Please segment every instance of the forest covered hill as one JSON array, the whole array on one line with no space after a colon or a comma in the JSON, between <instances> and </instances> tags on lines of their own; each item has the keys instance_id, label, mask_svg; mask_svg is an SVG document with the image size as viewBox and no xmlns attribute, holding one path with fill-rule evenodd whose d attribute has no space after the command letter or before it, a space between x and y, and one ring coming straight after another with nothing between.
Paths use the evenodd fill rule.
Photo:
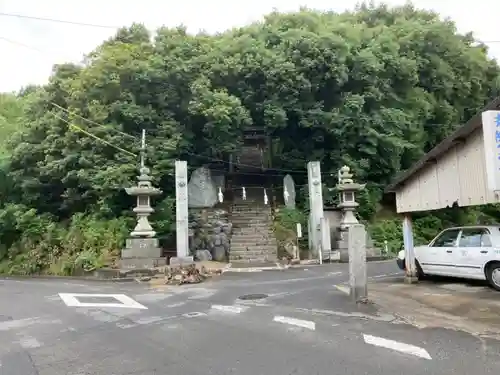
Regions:
<instances>
[{"instance_id":1,"label":"forest covered hill","mask_svg":"<svg viewBox=\"0 0 500 375\"><path fill-rule=\"evenodd\" d=\"M174 188L172 173L175 159L185 159L193 168L238 150L242 143L241 130L246 126L261 126L273 139L273 168L298 171L293 175L298 186L307 182L306 162L320 160L326 186L334 186L338 168L348 164L359 182L367 182L368 189L362 194L360 215L368 224L376 243L387 240L394 249L401 244L400 222L394 216L380 214L383 187L500 93L500 69L495 61L487 57L487 48L470 35L459 35L454 24L431 12L417 10L409 5L397 8L362 5L353 11L340 14L307 10L289 14L270 13L264 21L215 35L203 34L191 35L183 28L159 28L154 38L142 24L126 27L87 55L82 64L55 65L49 84L42 87L27 87L17 94L0 95L0 272L21 273L45 272L69 275L76 267L97 268L115 258L131 225L131 200L122 189L132 184L137 173L137 157L141 128L145 128L149 134L148 161L163 195L156 203L156 229L164 236L172 233ZM416 216L417 242L426 240L447 224L499 220L500 210L497 206L446 211ZM299 210L307 211L306 200L300 201ZM107 142L102 143L84 132L89 132Z\"/></svg>"}]
</instances>

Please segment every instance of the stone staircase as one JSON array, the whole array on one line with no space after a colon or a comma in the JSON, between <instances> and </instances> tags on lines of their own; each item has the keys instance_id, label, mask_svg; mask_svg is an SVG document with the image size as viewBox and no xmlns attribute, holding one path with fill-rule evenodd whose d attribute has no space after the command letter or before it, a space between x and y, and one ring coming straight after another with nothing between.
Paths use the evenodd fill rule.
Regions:
<instances>
[{"instance_id":1,"label":"stone staircase","mask_svg":"<svg viewBox=\"0 0 500 375\"><path fill-rule=\"evenodd\" d=\"M237 168L243 170L255 171L255 169L261 169L263 165L263 156L262 151L258 145L246 145L242 147L240 155L237 160L237 164L242 165Z\"/></svg>"},{"instance_id":2,"label":"stone staircase","mask_svg":"<svg viewBox=\"0 0 500 375\"><path fill-rule=\"evenodd\" d=\"M231 247L228 259L232 262L237 262L260 263L273 262L277 260L277 242L272 227L271 207L268 205L264 205L263 198L260 202L253 199L244 201L242 200L237 200L233 203L231 220L233 227L233 234L231 240Z\"/></svg>"}]
</instances>

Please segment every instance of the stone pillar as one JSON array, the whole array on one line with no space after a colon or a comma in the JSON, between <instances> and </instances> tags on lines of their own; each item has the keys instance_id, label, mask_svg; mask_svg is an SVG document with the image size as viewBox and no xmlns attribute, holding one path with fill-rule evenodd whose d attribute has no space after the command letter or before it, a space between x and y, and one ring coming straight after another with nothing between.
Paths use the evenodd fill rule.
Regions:
<instances>
[{"instance_id":1,"label":"stone pillar","mask_svg":"<svg viewBox=\"0 0 500 375\"><path fill-rule=\"evenodd\" d=\"M323 216L320 220L321 245L321 250L323 258L323 259L327 259L331 260L331 256L332 256L330 227L329 219L327 217Z\"/></svg>"},{"instance_id":2,"label":"stone pillar","mask_svg":"<svg viewBox=\"0 0 500 375\"><path fill-rule=\"evenodd\" d=\"M175 161L175 175L176 197L176 242L177 258L171 258L171 264L175 263L192 262L194 258L189 256L189 230L188 215L189 217L188 208L188 178L187 161Z\"/></svg>"},{"instance_id":3,"label":"stone pillar","mask_svg":"<svg viewBox=\"0 0 500 375\"><path fill-rule=\"evenodd\" d=\"M367 297L367 283L366 260L366 233L364 225L360 224L354 224L349 227L348 232L349 233L348 240L349 266L349 274L350 296L356 302L363 302Z\"/></svg>"},{"instance_id":4,"label":"stone pillar","mask_svg":"<svg viewBox=\"0 0 500 375\"><path fill-rule=\"evenodd\" d=\"M319 252L321 241L321 231L320 227L321 219L323 216L323 209L322 186L321 175L320 162L316 161L307 163L308 175L309 198L310 202L310 233L311 237L310 244L310 249L314 256L321 256Z\"/></svg>"}]
</instances>

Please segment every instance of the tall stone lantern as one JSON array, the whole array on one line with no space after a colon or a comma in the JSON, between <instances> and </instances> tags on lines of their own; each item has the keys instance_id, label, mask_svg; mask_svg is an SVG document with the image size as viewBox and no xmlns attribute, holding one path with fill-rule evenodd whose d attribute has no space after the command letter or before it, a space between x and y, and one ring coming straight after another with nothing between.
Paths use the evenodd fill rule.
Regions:
<instances>
[{"instance_id":1,"label":"tall stone lantern","mask_svg":"<svg viewBox=\"0 0 500 375\"><path fill-rule=\"evenodd\" d=\"M152 177L149 175L150 171L147 167L143 166L140 169L140 174L138 177L138 182L137 186L131 187L125 189L128 195L136 197L136 207L132 210L137 216L137 223L134 229L129 235L133 238L154 238L156 234L149 222L148 217L155 211L151 206L151 197L156 196L161 194L161 190L152 186Z\"/></svg>"},{"instance_id":2,"label":"tall stone lantern","mask_svg":"<svg viewBox=\"0 0 500 375\"><path fill-rule=\"evenodd\" d=\"M126 242L126 246L121 252L121 256L120 267L126 269L148 269L166 265L166 258L162 257L162 250L159 245L159 241L155 237L156 233L149 222L148 217L155 211L151 206L151 197L160 195L162 192L160 189L153 187L149 169L145 165L145 133L143 130L140 173L137 185L129 188L124 188L128 195L136 197L136 206L133 210L137 217L137 222L134 230L130 233L130 237Z\"/></svg>"},{"instance_id":3,"label":"tall stone lantern","mask_svg":"<svg viewBox=\"0 0 500 375\"><path fill-rule=\"evenodd\" d=\"M349 260L348 249L348 231L350 226L359 223L355 215L356 209L359 205L356 201L356 193L365 188L365 184L359 184L354 182L353 177L348 166L343 166L338 173L338 183L336 187L339 194L339 201L338 208L340 208L342 212L342 219L341 217L337 246L340 252L340 262L346 262Z\"/></svg>"},{"instance_id":4,"label":"tall stone lantern","mask_svg":"<svg viewBox=\"0 0 500 375\"><path fill-rule=\"evenodd\" d=\"M350 225L359 223L354 213L359 205L356 201L356 193L365 188L366 184L358 184L353 181L353 174L350 173L350 168L347 166L343 166L339 171L339 180L337 186L337 190L340 194L338 207L342 210L342 219L340 225L342 230L347 229Z\"/></svg>"}]
</instances>

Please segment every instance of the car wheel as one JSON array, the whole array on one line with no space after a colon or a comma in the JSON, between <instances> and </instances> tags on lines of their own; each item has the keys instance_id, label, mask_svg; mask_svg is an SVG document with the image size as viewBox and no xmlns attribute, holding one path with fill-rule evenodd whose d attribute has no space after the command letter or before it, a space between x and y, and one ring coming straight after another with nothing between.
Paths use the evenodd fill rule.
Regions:
<instances>
[{"instance_id":1,"label":"car wheel","mask_svg":"<svg viewBox=\"0 0 500 375\"><path fill-rule=\"evenodd\" d=\"M418 261L419 260L415 260L417 272L417 278L420 280L425 280L427 277L424 273Z\"/></svg>"},{"instance_id":2,"label":"car wheel","mask_svg":"<svg viewBox=\"0 0 500 375\"><path fill-rule=\"evenodd\" d=\"M488 267L486 271L486 276L490 285L495 289L495 290L500 291L500 263L494 263L489 266Z\"/></svg>"}]
</instances>

